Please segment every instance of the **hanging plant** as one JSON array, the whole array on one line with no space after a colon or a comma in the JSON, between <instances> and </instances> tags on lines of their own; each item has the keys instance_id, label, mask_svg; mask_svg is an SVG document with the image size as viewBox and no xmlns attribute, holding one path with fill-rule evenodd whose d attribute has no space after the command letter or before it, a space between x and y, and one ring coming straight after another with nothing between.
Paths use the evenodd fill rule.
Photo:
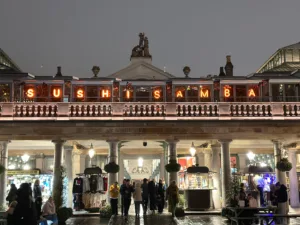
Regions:
<instances>
[{"instance_id":1,"label":"hanging plant","mask_svg":"<svg viewBox=\"0 0 300 225\"><path fill-rule=\"evenodd\" d=\"M176 162L178 161L174 160L170 160L169 164L165 165L165 168L168 173L175 172L179 172L181 167L181 165Z\"/></svg>"},{"instance_id":2,"label":"hanging plant","mask_svg":"<svg viewBox=\"0 0 300 225\"><path fill-rule=\"evenodd\" d=\"M118 166L115 162L111 162L109 163L104 166L104 170L108 173L118 173L120 169L119 164Z\"/></svg>"},{"instance_id":3,"label":"hanging plant","mask_svg":"<svg viewBox=\"0 0 300 225\"><path fill-rule=\"evenodd\" d=\"M6 168L2 165L0 165L0 175L5 172Z\"/></svg>"},{"instance_id":4,"label":"hanging plant","mask_svg":"<svg viewBox=\"0 0 300 225\"><path fill-rule=\"evenodd\" d=\"M279 171L284 172L290 171L292 169L292 165L288 160L287 158L282 158L278 163L277 161L276 167Z\"/></svg>"}]
</instances>

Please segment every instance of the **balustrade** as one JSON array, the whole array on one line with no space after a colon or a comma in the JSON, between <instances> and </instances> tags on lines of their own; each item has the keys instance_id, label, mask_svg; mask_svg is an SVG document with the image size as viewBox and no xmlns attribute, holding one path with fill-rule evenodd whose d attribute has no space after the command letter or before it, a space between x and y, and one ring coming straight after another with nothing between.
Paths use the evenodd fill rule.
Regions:
<instances>
[{"instance_id":1,"label":"balustrade","mask_svg":"<svg viewBox=\"0 0 300 225\"><path fill-rule=\"evenodd\" d=\"M21 104L11 103L14 104L13 111L14 116L21 117L55 117L57 116L58 108L56 104L54 103L19 103Z\"/></svg>"},{"instance_id":2,"label":"balustrade","mask_svg":"<svg viewBox=\"0 0 300 225\"><path fill-rule=\"evenodd\" d=\"M272 111L271 106L269 103L264 104L264 103L257 104L253 103L235 103L230 105L230 115L236 117L234 116L245 117L260 117L258 116L265 117L269 117L272 115Z\"/></svg>"},{"instance_id":3,"label":"balustrade","mask_svg":"<svg viewBox=\"0 0 300 225\"><path fill-rule=\"evenodd\" d=\"M207 117L218 116L219 114L218 109L218 105L216 104L197 103L192 103L190 104L187 103L183 104L178 104L177 107L177 116L202 116Z\"/></svg>"},{"instance_id":4,"label":"balustrade","mask_svg":"<svg viewBox=\"0 0 300 225\"><path fill-rule=\"evenodd\" d=\"M90 103L70 103L69 112L69 116L74 117L99 117L112 116L112 107L110 103L94 103L96 104Z\"/></svg>"},{"instance_id":5,"label":"balustrade","mask_svg":"<svg viewBox=\"0 0 300 225\"><path fill-rule=\"evenodd\" d=\"M139 103L137 104L125 104L124 109L124 116L144 116L148 117L161 116L165 116L166 114L165 104L155 104Z\"/></svg>"}]
</instances>

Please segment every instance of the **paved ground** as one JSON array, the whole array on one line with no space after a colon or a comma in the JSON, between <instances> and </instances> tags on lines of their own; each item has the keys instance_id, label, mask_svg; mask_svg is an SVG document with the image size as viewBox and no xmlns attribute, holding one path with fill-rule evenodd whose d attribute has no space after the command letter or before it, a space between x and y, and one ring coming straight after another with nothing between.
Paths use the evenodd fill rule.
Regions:
<instances>
[{"instance_id":1,"label":"paved ground","mask_svg":"<svg viewBox=\"0 0 300 225\"><path fill-rule=\"evenodd\" d=\"M184 225L230 225L226 219L219 216L186 216L185 218L179 219L174 221L169 215L149 215L149 216L138 218L133 217L135 216L129 216L127 222L123 217L119 216L110 220L104 220L97 217L86 217L72 218L67 221L67 225L157 225L155 224L162 225L177 225L175 224ZM300 219L291 219L289 224L294 225L300 225Z\"/></svg>"}]
</instances>

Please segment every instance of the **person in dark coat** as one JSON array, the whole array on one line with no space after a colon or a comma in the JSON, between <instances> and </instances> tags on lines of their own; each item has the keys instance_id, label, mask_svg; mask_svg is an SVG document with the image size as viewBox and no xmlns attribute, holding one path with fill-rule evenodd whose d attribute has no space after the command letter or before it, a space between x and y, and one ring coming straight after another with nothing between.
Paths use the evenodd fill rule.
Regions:
<instances>
[{"instance_id":1,"label":"person in dark coat","mask_svg":"<svg viewBox=\"0 0 300 225\"><path fill-rule=\"evenodd\" d=\"M15 224L20 225L37 225L37 215L35 203L33 201L32 196L32 192L31 188L28 183L22 183L20 187L17 192L17 202L18 202L14 211L13 215L15 219Z\"/></svg>"},{"instance_id":2,"label":"person in dark coat","mask_svg":"<svg viewBox=\"0 0 300 225\"><path fill-rule=\"evenodd\" d=\"M123 197L124 192L124 188L126 185L126 179L124 179L122 185L120 187L121 203L121 211L122 217L124 214L124 195Z\"/></svg>"},{"instance_id":3,"label":"person in dark coat","mask_svg":"<svg viewBox=\"0 0 300 225\"><path fill-rule=\"evenodd\" d=\"M148 185L148 181L145 177L143 180L143 184L141 185L142 193L142 200L143 210L143 214L146 215L148 206L149 196Z\"/></svg>"},{"instance_id":4,"label":"person in dark coat","mask_svg":"<svg viewBox=\"0 0 300 225\"><path fill-rule=\"evenodd\" d=\"M17 189L15 185L16 184L12 184L10 185L11 187L9 193L6 199L6 201L7 201L9 202L9 206L13 201L15 201L17 197Z\"/></svg>"},{"instance_id":5,"label":"person in dark coat","mask_svg":"<svg viewBox=\"0 0 300 225\"><path fill-rule=\"evenodd\" d=\"M40 185L40 181L38 180L36 180L34 185L33 194L34 199L36 207L37 215L37 219L39 219L41 215L42 201L42 194Z\"/></svg>"},{"instance_id":6,"label":"person in dark coat","mask_svg":"<svg viewBox=\"0 0 300 225\"><path fill-rule=\"evenodd\" d=\"M163 183L162 179L160 179L158 184L156 188L157 194L156 192L156 197L158 213L162 213L164 208L165 192L165 187Z\"/></svg>"},{"instance_id":7,"label":"person in dark coat","mask_svg":"<svg viewBox=\"0 0 300 225\"><path fill-rule=\"evenodd\" d=\"M148 183L148 188L150 203L150 209L154 215L156 208L156 188L155 181L154 179L152 180Z\"/></svg>"},{"instance_id":8,"label":"person in dark coat","mask_svg":"<svg viewBox=\"0 0 300 225\"><path fill-rule=\"evenodd\" d=\"M134 191L134 189L130 183L130 180L126 180L126 184L123 188L122 190L122 194L124 199L124 214L127 219L128 215L128 214L131 203L132 194Z\"/></svg>"}]
</instances>

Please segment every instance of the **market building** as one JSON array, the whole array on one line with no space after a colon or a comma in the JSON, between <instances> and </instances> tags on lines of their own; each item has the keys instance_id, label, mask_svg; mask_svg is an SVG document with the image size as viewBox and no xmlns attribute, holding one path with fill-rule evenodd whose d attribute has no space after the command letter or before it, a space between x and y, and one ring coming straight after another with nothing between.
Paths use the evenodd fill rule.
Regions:
<instances>
[{"instance_id":1,"label":"market building","mask_svg":"<svg viewBox=\"0 0 300 225\"><path fill-rule=\"evenodd\" d=\"M176 76L154 66L149 48L149 40L141 32L139 44L132 49L130 65L108 76L99 76L100 67L96 66L92 67L91 78L81 78L70 76L65 76L62 68L58 67L55 76L39 76L24 72L0 49L0 109L1 164L9 170L0 176L0 204L4 204L7 193L7 188L10 183L32 182L39 178L43 184L45 198L52 194L63 195L65 204L78 209L73 202L74 198L81 202L87 198L79 184L87 178L95 178L98 184L92 192L99 202L105 201L107 186L116 181L122 182L124 178L138 179L149 178L164 179L167 183L175 179L189 200L202 191L208 197L206 205L199 206L189 202L190 208L204 209L219 208L226 203L225 193L229 191L231 174L240 174L243 180L254 172L248 171L250 166L271 167L269 178L275 176L277 181L289 184L292 207L299 206L299 179L296 172L300 165L300 159L298 155L299 144L300 120L299 114L300 82L300 43L291 45L278 50L256 73L245 76L234 74L234 67L230 56L226 57L225 65L217 75L190 77L191 69L184 66L182 76ZM286 178L286 174L275 169L276 163L287 156L294 166ZM64 193L57 193L60 174L62 166L66 167L65 189ZM181 166L179 173L175 172L167 173L164 166L171 160L179 162ZM120 166L119 173L104 173L104 166L109 162L114 162ZM202 166L198 172L188 168L197 165ZM265 171L258 174L265 180ZM97 165L101 170L94 169L93 165ZM93 203L90 208L99 207Z\"/></svg>"}]
</instances>

